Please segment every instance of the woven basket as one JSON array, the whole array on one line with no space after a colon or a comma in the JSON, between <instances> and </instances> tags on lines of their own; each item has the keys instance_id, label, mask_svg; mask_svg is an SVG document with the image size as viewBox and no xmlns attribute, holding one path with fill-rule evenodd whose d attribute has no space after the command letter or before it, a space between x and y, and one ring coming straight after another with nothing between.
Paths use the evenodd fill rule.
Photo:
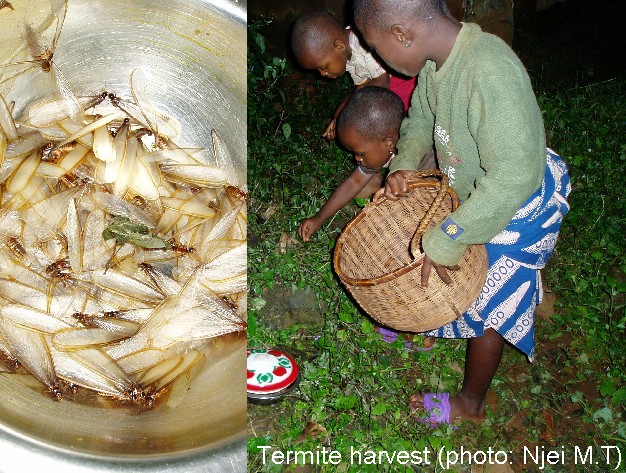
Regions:
<instances>
[{"instance_id":1,"label":"woven basket","mask_svg":"<svg viewBox=\"0 0 626 473\"><path fill-rule=\"evenodd\" d=\"M485 282L488 267L487 254L484 245L470 245L459 262L461 269L448 272L453 282L450 286L442 282L434 269L430 273L427 288L421 287L421 267L423 256L420 246L421 237L426 230L441 221L458 207L458 199L453 189L449 188L447 176L438 170L419 171L407 184L411 190L409 196L393 201L385 199L368 204L344 230L338 239L334 255L334 267L344 285L367 314L380 323L400 331L421 332L436 329L454 320L469 308L478 296Z\"/></svg>"}]
</instances>

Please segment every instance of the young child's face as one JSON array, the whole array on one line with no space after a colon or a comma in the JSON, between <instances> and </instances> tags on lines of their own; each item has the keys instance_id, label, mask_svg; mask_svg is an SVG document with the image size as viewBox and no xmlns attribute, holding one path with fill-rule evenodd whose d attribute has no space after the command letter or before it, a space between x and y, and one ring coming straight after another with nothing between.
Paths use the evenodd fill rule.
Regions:
<instances>
[{"instance_id":1,"label":"young child's face","mask_svg":"<svg viewBox=\"0 0 626 473\"><path fill-rule=\"evenodd\" d=\"M301 61L301 65L308 69L316 69L323 77L327 77L331 79L335 79L344 74L346 70L346 64L348 59L347 54L345 49L335 47L331 49L317 54L311 52Z\"/></svg>"},{"instance_id":2,"label":"young child's face","mask_svg":"<svg viewBox=\"0 0 626 473\"><path fill-rule=\"evenodd\" d=\"M338 139L346 149L354 153L355 159L361 166L373 169L380 170L390 160L392 153L395 148L395 141L397 141L397 137L393 138L386 138L382 140L374 139L365 137L353 128L342 128L338 130Z\"/></svg>"}]
</instances>

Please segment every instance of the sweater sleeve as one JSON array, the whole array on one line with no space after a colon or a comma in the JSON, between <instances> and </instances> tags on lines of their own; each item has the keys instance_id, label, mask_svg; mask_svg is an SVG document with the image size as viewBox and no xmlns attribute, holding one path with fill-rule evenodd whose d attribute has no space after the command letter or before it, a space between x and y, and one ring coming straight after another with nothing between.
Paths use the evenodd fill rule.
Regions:
<instances>
[{"instance_id":1,"label":"sweater sleeve","mask_svg":"<svg viewBox=\"0 0 626 473\"><path fill-rule=\"evenodd\" d=\"M433 145L433 140L434 116L429 106L426 91L427 78L425 74L420 74L417 86L411 99L411 106L409 109L408 117L403 120L400 129L400 136L397 145L398 152L396 158L390 163L390 172L394 172L400 170L417 170L420 163L424 155Z\"/></svg>"},{"instance_id":2,"label":"sweater sleeve","mask_svg":"<svg viewBox=\"0 0 626 473\"><path fill-rule=\"evenodd\" d=\"M546 165L545 136L541 114L529 84L522 76L510 75L492 76L475 83L468 103L468 118L469 130L477 144L480 158L480 165L485 173L475 181L475 188L454 213L450 214L444 225L436 225L424 235L422 242L425 253L435 262L448 266L458 262L467 245L486 243L503 230L517 211L533 192L541 185Z\"/></svg>"}]
</instances>

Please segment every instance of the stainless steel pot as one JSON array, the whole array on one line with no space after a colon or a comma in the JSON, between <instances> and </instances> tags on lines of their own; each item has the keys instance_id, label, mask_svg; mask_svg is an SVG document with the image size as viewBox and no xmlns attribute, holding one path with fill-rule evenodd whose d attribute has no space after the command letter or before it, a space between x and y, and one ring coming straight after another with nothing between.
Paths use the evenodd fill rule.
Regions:
<instances>
[{"instance_id":1,"label":"stainless steel pot","mask_svg":"<svg viewBox=\"0 0 626 473\"><path fill-rule=\"evenodd\" d=\"M245 0L175 0L156 2L148 0L69 0L67 16L53 60L79 95L95 94L105 89L129 97L129 75L134 68L141 68L149 80L149 96L155 106L173 115L182 124L183 132L178 145L211 148L211 129L217 130L227 144L234 158L241 184L245 182L246 160L246 104L245 43L246 31ZM68 400L55 401L27 385L12 382L9 376L0 375L0 472L35 471L97 471L218 472L245 471L246 400L244 379L246 335L217 338L207 350L207 364L192 385L183 403L176 408L162 407L139 413L133 407L112 409L96 404L86 405ZM24 38L23 19L42 15L40 24L49 41L51 28L44 12L50 13L48 0L11 0L11 8L0 8L0 63L6 62L3 57ZM39 71L27 81L17 81L6 99L15 101L16 116L31 101L45 94L44 72Z\"/></svg>"}]
</instances>

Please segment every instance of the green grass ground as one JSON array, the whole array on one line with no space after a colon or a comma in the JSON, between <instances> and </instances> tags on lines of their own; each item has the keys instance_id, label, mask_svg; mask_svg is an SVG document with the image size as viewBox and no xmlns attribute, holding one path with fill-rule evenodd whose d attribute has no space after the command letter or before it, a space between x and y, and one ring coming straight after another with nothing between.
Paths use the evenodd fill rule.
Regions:
<instances>
[{"instance_id":1,"label":"green grass ground","mask_svg":"<svg viewBox=\"0 0 626 473\"><path fill-rule=\"evenodd\" d=\"M448 471L538 471L540 466L527 453L554 451L555 465L546 464L542 471L609 471L617 466L617 453L622 455L621 469L626 472L626 406L625 219L623 189L626 146L623 138L626 121L624 75L597 78L583 68L558 83L533 74L551 146L568 161L572 180L571 210L565 220L555 254L543 274L548 294L538 314L536 327L537 357L533 364L509 347L489 393L487 419L479 426L466 422L457 429L445 426L430 430L407 408L409 396L417 390L457 392L462 377L465 341L441 339L430 353L406 352L399 342L387 345L374 333L372 323L349 298L334 273L331 258L336 238L344 226L360 210L356 204L343 210L304 245L297 237L296 228L302 219L315 213L332 191L352 171L353 156L320 138L329 114L350 89L347 78L331 84L294 69L285 59L269 57L263 50L262 23L251 23L249 38L249 284L249 347L282 347L295 356L303 372L299 388L278 404L267 406L249 405L249 471L445 471L432 460L443 447L452 452L501 452L491 460L506 461L503 465L482 466L480 456L471 458L476 464L455 464ZM300 458L302 465L283 465L268 461L269 452L319 452L323 446L338 452L343 461L336 465ZM398 460L376 459L376 464L367 464L367 452L417 452L431 460L428 465L404 465ZM598 465L579 462L591 446ZM350 463L351 448L361 455ZM533 42L518 47L538 47Z\"/></svg>"}]
</instances>

